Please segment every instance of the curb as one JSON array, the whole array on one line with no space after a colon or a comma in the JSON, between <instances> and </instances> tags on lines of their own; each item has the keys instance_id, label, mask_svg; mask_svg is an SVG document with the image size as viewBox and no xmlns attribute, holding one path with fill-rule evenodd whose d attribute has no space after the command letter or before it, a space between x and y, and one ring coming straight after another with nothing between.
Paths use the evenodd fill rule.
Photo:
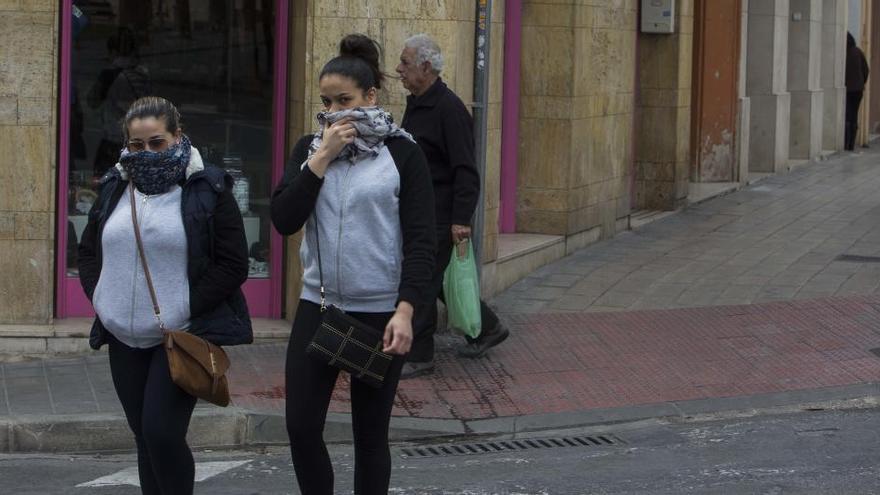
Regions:
<instances>
[{"instance_id":1,"label":"curb","mask_svg":"<svg viewBox=\"0 0 880 495\"><path fill-rule=\"evenodd\" d=\"M135 450L135 442L123 413L94 413L66 415L31 415L0 417L0 453L79 453ZM287 445L288 441L284 416L250 411L233 407L223 409L206 407L194 410L187 437L188 443L194 448L230 448L267 445ZM392 418L390 437L391 441L413 441L466 433L460 421L411 418ZM350 415L341 413L328 413L323 437L329 443L350 443L352 439Z\"/></svg>"},{"instance_id":2,"label":"curb","mask_svg":"<svg viewBox=\"0 0 880 495\"><path fill-rule=\"evenodd\" d=\"M572 412L470 420L392 417L389 436L392 442L414 442L465 436L490 435L510 435L547 430L629 423L651 419L687 420L699 415L749 412L753 414L772 413L772 408L826 403L832 401L863 399L880 400L880 382L737 397L701 399ZM0 453L76 453L122 451L133 451L135 447L132 435L122 413L32 416L0 417ZM221 409L207 407L195 409L187 439L193 448L231 448L289 444L283 415L255 412L233 407ZM323 439L329 443L350 443L352 439L350 414L342 413L328 413Z\"/></svg>"}]
</instances>

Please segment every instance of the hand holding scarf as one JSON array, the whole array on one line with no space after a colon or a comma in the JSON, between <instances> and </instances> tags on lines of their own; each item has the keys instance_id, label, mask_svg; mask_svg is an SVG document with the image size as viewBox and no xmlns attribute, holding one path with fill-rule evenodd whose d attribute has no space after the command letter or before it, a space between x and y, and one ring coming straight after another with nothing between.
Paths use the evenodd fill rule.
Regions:
<instances>
[{"instance_id":1,"label":"hand holding scarf","mask_svg":"<svg viewBox=\"0 0 880 495\"><path fill-rule=\"evenodd\" d=\"M320 127L310 146L309 155L314 154L321 146L324 129L328 126L347 118L357 131L357 136L354 142L345 146L335 160L343 159L353 163L365 158L377 157L386 139L390 137L402 137L415 142L411 135L396 125L390 113L379 107L358 107L336 112L321 112L316 116Z\"/></svg>"}]
</instances>

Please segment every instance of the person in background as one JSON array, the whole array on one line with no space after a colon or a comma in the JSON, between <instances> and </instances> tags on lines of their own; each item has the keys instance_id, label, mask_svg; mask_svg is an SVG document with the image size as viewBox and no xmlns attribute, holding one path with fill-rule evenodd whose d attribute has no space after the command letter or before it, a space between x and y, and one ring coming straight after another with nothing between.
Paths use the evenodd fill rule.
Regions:
<instances>
[{"instance_id":1,"label":"person in background","mask_svg":"<svg viewBox=\"0 0 880 495\"><path fill-rule=\"evenodd\" d=\"M123 135L119 125L133 101L152 93L152 84L148 70L140 62L136 34L129 28L121 26L107 41L107 49L111 62L111 66L101 71L89 91L86 101L90 108L100 109L102 136L96 150L93 175L98 179L116 164L123 146Z\"/></svg>"},{"instance_id":2,"label":"person in background","mask_svg":"<svg viewBox=\"0 0 880 495\"><path fill-rule=\"evenodd\" d=\"M166 328L188 331L218 345L249 344L253 338L251 322L241 287L248 275L247 249L242 218L231 191L232 180L224 170L203 164L198 151L181 130L180 115L172 102L156 96L135 100L123 118L123 134L127 146L118 161L100 180L98 198L89 213L78 252L80 282L97 315L91 330L90 346L96 350L107 343L112 381L136 442L141 492L148 495L193 494L195 464L185 437L197 399L177 386L171 379L166 352L162 345L163 332L154 314L149 288L139 258L130 203L131 187L134 191L136 214L145 253Z\"/></svg>"},{"instance_id":3,"label":"person in background","mask_svg":"<svg viewBox=\"0 0 880 495\"><path fill-rule=\"evenodd\" d=\"M434 190L437 245L435 268L426 301L417 309L414 324L415 339L402 374L404 380L434 372L434 334L437 328L436 298L443 298L442 287L445 270L450 260L453 245L469 240L472 235L471 222L479 197L480 179L474 161L474 143L472 118L460 98L447 87L440 76L444 61L439 47L428 35L420 34L406 40L396 70L404 87L410 92L401 126L412 134L426 156L432 177ZM483 356L489 349L505 340L510 334L493 311L481 300L482 331L477 339L467 338L468 342L457 350L461 357L476 358Z\"/></svg>"},{"instance_id":4,"label":"person in background","mask_svg":"<svg viewBox=\"0 0 880 495\"><path fill-rule=\"evenodd\" d=\"M405 354L411 349L413 308L422 300L433 270L434 237L433 198L430 175L422 152L410 135L395 125L388 113L376 104L384 77L379 68L379 46L369 37L354 34L341 40L339 54L324 66L317 80L324 111L318 114L319 132L302 137L296 144L283 179L271 198L271 219L281 235L290 235L305 227L300 254L304 269L302 293L293 323L286 358L286 420L296 478L303 495L333 495L334 473L323 437L324 422L340 369L307 356L306 350L321 322L321 289L325 289L328 302L384 335L384 352L394 356L381 388L374 388L356 378L351 378L351 409L355 451L354 492L360 495L387 494L390 480L391 462L388 435L392 407Z\"/></svg>"},{"instance_id":5,"label":"person in background","mask_svg":"<svg viewBox=\"0 0 880 495\"><path fill-rule=\"evenodd\" d=\"M857 46L854 37L848 31L847 36L847 45L845 75L846 95L845 128L845 149L850 151L854 150L856 137L858 129L858 114L869 72L868 64L865 56L861 49Z\"/></svg>"}]
</instances>

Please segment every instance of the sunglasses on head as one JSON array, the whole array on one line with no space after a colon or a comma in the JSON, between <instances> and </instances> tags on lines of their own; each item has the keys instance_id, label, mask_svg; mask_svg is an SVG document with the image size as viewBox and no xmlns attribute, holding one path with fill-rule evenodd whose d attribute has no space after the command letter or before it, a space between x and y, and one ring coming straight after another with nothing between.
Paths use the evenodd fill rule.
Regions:
<instances>
[{"instance_id":1,"label":"sunglasses on head","mask_svg":"<svg viewBox=\"0 0 880 495\"><path fill-rule=\"evenodd\" d=\"M145 142L141 140L130 140L127 145L127 149L131 152L139 152L149 148L150 151L157 152L164 151L169 147L168 140L162 137L155 137L149 139Z\"/></svg>"}]
</instances>

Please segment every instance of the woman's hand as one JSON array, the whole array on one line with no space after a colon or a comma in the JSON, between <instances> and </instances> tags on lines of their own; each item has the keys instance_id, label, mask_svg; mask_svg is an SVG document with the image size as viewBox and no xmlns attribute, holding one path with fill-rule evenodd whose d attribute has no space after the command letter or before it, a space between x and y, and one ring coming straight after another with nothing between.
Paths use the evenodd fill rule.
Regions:
<instances>
[{"instance_id":1,"label":"woman's hand","mask_svg":"<svg viewBox=\"0 0 880 495\"><path fill-rule=\"evenodd\" d=\"M357 135L357 131L350 118L344 118L333 124L325 127L322 137L321 145L309 161L308 165L314 174L319 177L323 177L329 164L338 156L346 145L353 143Z\"/></svg>"},{"instance_id":2,"label":"woman's hand","mask_svg":"<svg viewBox=\"0 0 880 495\"><path fill-rule=\"evenodd\" d=\"M409 352L413 338L412 321L413 311L413 307L409 302L400 301L394 314L386 326L383 341L384 347L382 351L389 354L404 355Z\"/></svg>"}]
</instances>

